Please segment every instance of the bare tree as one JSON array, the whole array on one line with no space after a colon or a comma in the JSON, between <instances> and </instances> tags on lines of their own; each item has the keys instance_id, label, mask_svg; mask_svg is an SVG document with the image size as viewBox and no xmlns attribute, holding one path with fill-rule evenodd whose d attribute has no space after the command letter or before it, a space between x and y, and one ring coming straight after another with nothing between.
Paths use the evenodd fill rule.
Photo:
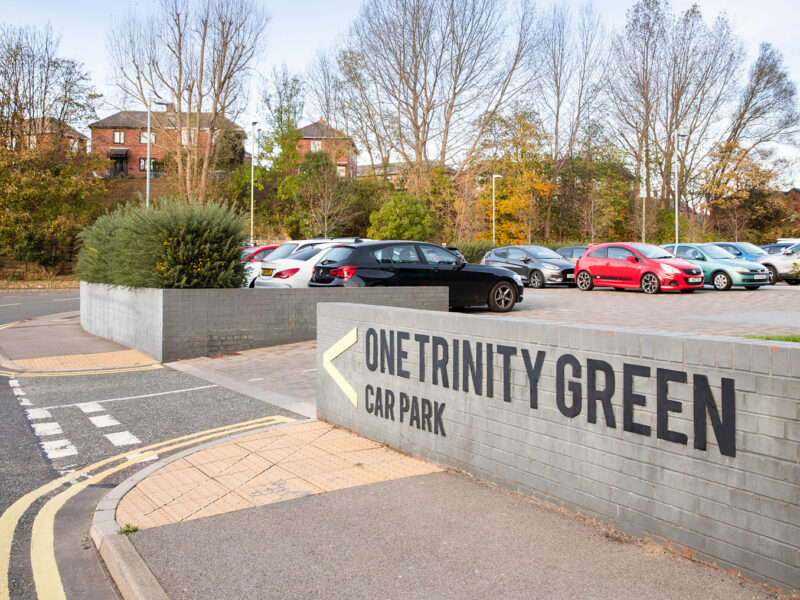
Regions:
<instances>
[{"instance_id":1,"label":"bare tree","mask_svg":"<svg viewBox=\"0 0 800 600\"><path fill-rule=\"evenodd\" d=\"M546 126L550 143L549 156L551 163L551 184L553 192L547 196L544 229L545 239L550 239L551 233L553 195L558 193L559 177L566 163L574 157L579 132L586 123L591 110L597 102L601 88L605 55L603 29L591 3L582 5L578 15L577 25L573 25L569 9L564 4L554 4L546 17L542 18L539 24L540 29L542 76L537 90L541 117Z\"/></svg>"},{"instance_id":2,"label":"bare tree","mask_svg":"<svg viewBox=\"0 0 800 600\"><path fill-rule=\"evenodd\" d=\"M174 103L174 110L158 121L161 127L174 131L171 149L175 152L180 197L205 200L211 176L216 164L215 140L220 129L229 125L241 110L246 80L253 61L263 46L268 18L255 0L205 0L196 3L190 0L159 0L157 11L148 17L131 14L113 27L108 44L118 76L118 85L124 95L146 104L154 98L163 97Z\"/></svg>"},{"instance_id":3,"label":"bare tree","mask_svg":"<svg viewBox=\"0 0 800 600\"><path fill-rule=\"evenodd\" d=\"M59 140L65 134L67 126L78 126L95 117L95 106L99 96L91 85L89 75L77 61L60 57L58 53L60 41L49 26L39 30L33 28L0 25L0 137L10 149L21 149L29 139L43 133L55 136L53 149L60 147Z\"/></svg>"}]
</instances>

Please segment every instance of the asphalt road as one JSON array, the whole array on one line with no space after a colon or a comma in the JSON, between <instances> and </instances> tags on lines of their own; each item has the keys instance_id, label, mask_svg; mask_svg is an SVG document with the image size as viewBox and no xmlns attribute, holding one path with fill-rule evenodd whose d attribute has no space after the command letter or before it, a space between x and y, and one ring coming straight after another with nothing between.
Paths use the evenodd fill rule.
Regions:
<instances>
[{"instance_id":1,"label":"asphalt road","mask_svg":"<svg viewBox=\"0 0 800 600\"><path fill-rule=\"evenodd\" d=\"M24 320L41 316L75 310L79 309L79 289L59 291L19 290L0 291L0 324Z\"/></svg>"},{"instance_id":2,"label":"asphalt road","mask_svg":"<svg viewBox=\"0 0 800 600\"><path fill-rule=\"evenodd\" d=\"M260 401L211 384L180 372L165 368L160 370L85 376L30 377L14 379L0 377L0 510L4 510L21 496L60 476L129 450L196 432L277 414L299 417ZM80 493L58 513L55 524L56 556L68 598L112 599L116 597L86 536L90 516L101 496L134 471L128 469ZM9 578L10 598L22 600L36 598L29 556L31 526L41 501L21 518L14 540Z\"/></svg>"}]
</instances>

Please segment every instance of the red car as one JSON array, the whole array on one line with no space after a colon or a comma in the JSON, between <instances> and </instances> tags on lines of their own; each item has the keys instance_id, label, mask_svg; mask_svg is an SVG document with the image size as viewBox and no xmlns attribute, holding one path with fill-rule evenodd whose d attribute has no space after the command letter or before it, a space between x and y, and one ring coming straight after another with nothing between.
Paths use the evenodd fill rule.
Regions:
<instances>
[{"instance_id":1,"label":"red car","mask_svg":"<svg viewBox=\"0 0 800 600\"><path fill-rule=\"evenodd\" d=\"M577 287L585 292L596 286L612 287L619 290L639 288L647 294L655 294L662 290L679 290L687 294L703 287L704 279L702 270L692 263L676 257L664 249L654 245L642 243L607 243L591 245L576 264L575 270Z\"/></svg>"},{"instance_id":2,"label":"red car","mask_svg":"<svg viewBox=\"0 0 800 600\"><path fill-rule=\"evenodd\" d=\"M242 253L242 262L259 262L274 249L278 247L277 245L268 245L266 246L256 246L245 248Z\"/></svg>"}]
</instances>

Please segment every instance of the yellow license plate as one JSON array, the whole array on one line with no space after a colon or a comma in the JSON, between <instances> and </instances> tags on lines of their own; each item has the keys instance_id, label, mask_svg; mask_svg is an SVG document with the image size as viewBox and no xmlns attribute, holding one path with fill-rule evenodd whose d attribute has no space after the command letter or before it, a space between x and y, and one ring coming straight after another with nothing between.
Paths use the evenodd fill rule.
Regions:
<instances>
[{"instance_id":1,"label":"yellow license plate","mask_svg":"<svg viewBox=\"0 0 800 600\"><path fill-rule=\"evenodd\" d=\"M262 276L271 276L273 273L273 269L262 269Z\"/></svg>"}]
</instances>

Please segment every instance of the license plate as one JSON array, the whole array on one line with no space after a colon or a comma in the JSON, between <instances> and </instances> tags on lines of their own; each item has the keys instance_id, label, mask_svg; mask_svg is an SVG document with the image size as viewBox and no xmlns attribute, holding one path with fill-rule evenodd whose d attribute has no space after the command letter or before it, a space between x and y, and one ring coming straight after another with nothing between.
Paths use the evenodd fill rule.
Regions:
<instances>
[{"instance_id":1,"label":"license plate","mask_svg":"<svg viewBox=\"0 0 800 600\"><path fill-rule=\"evenodd\" d=\"M574 278L574 273L569 273L571 274L567 274L567 278L570 279Z\"/></svg>"},{"instance_id":2,"label":"license plate","mask_svg":"<svg viewBox=\"0 0 800 600\"><path fill-rule=\"evenodd\" d=\"M760 280L767 279L767 275L765 274L758 274L754 276L754 279Z\"/></svg>"},{"instance_id":3,"label":"license plate","mask_svg":"<svg viewBox=\"0 0 800 600\"><path fill-rule=\"evenodd\" d=\"M699 283L702 281L702 278L698 277L687 278L688 283L694 284Z\"/></svg>"},{"instance_id":4,"label":"license plate","mask_svg":"<svg viewBox=\"0 0 800 600\"><path fill-rule=\"evenodd\" d=\"M273 269L268 269L264 268L266 269L262 269L262 276L271 276L273 273Z\"/></svg>"}]
</instances>

